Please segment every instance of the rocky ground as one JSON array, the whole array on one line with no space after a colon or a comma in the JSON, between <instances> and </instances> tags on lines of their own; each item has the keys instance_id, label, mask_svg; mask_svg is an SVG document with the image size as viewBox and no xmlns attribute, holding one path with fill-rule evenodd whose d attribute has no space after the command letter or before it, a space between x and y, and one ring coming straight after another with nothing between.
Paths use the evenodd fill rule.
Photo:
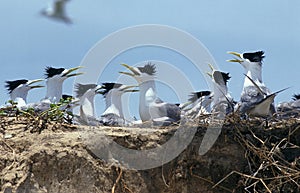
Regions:
<instances>
[{"instance_id":1,"label":"rocky ground","mask_svg":"<svg viewBox=\"0 0 300 193\"><path fill-rule=\"evenodd\" d=\"M7 193L12 192L71 192L156 192L169 193L184 192L188 193L199 192L213 193L226 192L300 192L300 148L300 120L296 119L281 121L273 120L267 124L262 120L243 121L232 118L227 120L217 141L207 154L200 156L198 150L206 129L205 124L197 127L196 133L188 147L175 158L169 162L157 167L144 170L129 169L114 159L114 155L105 152L106 158L100 158L89 143L97 138L93 137L88 141L86 133L90 133L94 137L97 132L109 137L115 142L125 147L136 150L146 150L162 146L175 135L178 127L153 128L88 127L81 127L62 123L50 122L33 124L33 119L19 116L11 117L1 116L0 121L0 190ZM99 137L99 141L106 140ZM107 151L100 147L100 151Z\"/></svg>"}]
</instances>

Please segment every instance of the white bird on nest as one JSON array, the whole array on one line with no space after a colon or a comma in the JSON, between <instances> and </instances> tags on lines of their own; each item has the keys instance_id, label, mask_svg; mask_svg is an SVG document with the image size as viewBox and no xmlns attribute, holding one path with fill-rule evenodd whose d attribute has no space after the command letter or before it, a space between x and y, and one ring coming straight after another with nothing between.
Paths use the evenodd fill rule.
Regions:
<instances>
[{"instance_id":1,"label":"white bird on nest","mask_svg":"<svg viewBox=\"0 0 300 193\"><path fill-rule=\"evenodd\" d=\"M17 103L17 107L20 108L26 108L27 104L27 97L28 93L31 89L44 87L45 86L37 85L32 85L32 84L43 81L43 79L32 80L20 79L19 80L9 81L4 82L6 83L5 87L6 87L10 95L10 99L15 102Z\"/></svg>"},{"instance_id":2,"label":"white bird on nest","mask_svg":"<svg viewBox=\"0 0 300 193\"><path fill-rule=\"evenodd\" d=\"M142 122L152 121L155 125L168 125L179 122L181 118L181 109L176 104L172 104L162 101L157 95L155 80L156 69L154 64L149 63L144 66L138 67L132 67L126 64L121 64L133 73L125 72L120 72L120 73L131 76L138 82L139 86L140 93L139 102L139 112Z\"/></svg>"}]
</instances>

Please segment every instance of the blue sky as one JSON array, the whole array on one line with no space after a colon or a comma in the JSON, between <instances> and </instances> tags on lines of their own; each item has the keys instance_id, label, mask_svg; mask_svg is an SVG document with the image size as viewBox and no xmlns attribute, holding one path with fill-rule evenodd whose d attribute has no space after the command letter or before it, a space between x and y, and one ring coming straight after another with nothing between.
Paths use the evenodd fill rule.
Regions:
<instances>
[{"instance_id":1,"label":"blue sky","mask_svg":"<svg viewBox=\"0 0 300 193\"><path fill-rule=\"evenodd\" d=\"M238 0L225 0L201 1L197 0L184 1L166 0L162 1L156 0L149 1L143 0L119 1L114 0L106 1L95 1L90 0L82 1L71 0L67 5L67 13L74 21L74 25L67 25L50 20L39 15L40 10L47 6L50 0L8 0L0 2L1 31L0 42L0 57L1 71L0 82L2 83L0 95L0 105L9 98L4 88L4 81L22 78L34 79L43 77L43 69L47 66L53 66L69 68L80 65L84 57L97 42L113 32L130 26L146 24L159 24L172 26L188 32L204 44L213 56L220 69L231 73L232 78L229 84L229 89L233 97L238 99L242 88L244 70L239 65L226 62L231 56L225 53L229 51L239 51L264 50L266 54L263 71L263 79L265 83L273 92L290 86L291 88L278 96L276 102L289 100L294 93L300 93L300 82L298 58L300 47L300 2L289 0L284 1L274 0L268 0L262 1L256 0L245 2ZM176 60L176 67L191 75L193 85L196 90L204 90L208 88L205 82L198 81L193 69L188 67L187 61L183 57L175 56L172 52L145 48L145 50L133 50L115 58L107 69L108 75L101 77L99 81L114 81L119 76L117 72L123 70L118 62L137 63L141 60L165 60L170 63ZM33 102L45 96L45 89L38 89L30 92L28 98L29 102ZM166 91L161 86L159 95L163 100L175 102L177 98L172 94L170 90ZM65 82L64 93L72 93L73 78ZM97 97L98 113L102 111L103 104L102 97Z\"/></svg>"}]
</instances>

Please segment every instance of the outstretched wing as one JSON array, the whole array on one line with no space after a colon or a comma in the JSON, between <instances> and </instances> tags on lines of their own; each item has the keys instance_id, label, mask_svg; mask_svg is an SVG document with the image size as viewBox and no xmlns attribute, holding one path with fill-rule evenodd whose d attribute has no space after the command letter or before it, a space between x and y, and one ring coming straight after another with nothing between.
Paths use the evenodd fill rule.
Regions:
<instances>
[{"instance_id":1,"label":"outstretched wing","mask_svg":"<svg viewBox=\"0 0 300 193\"><path fill-rule=\"evenodd\" d=\"M64 16L65 14L65 6L66 0L56 0L54 3L54 9L57 14Z\"/></svg>"}]
</instances>

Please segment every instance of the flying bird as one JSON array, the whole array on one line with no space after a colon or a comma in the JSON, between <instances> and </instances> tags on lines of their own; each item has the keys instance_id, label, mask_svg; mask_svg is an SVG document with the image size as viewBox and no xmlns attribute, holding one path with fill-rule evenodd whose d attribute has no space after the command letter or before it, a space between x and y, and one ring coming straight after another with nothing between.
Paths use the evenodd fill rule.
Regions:
<instances>
[{"instance_id":1,"label":"flying bird","mask_svg":"<svg viewBox=\"0 0 300 193\"><path fill-rule=\"evenodd\" d=\"M63 22L67 24L72 24L72 23L71 19L67 16L65 9L66 3L70 0L54 0L52 4L48 6L48 8L42 10L41 13L44 16L57 21Z\"/></svg>"}]
</instances>

